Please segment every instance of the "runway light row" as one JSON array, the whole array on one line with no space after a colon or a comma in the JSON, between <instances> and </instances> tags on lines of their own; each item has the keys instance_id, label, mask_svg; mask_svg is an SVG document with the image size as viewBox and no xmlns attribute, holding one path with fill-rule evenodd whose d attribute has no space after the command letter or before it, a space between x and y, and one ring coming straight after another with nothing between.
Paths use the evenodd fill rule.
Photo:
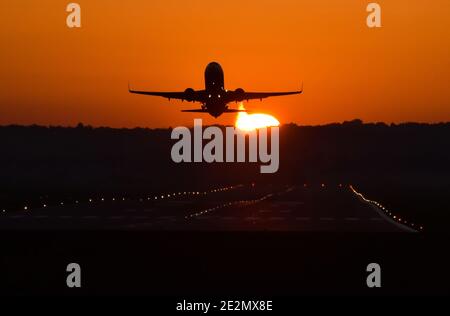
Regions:
<instances>
[{"instance_id":1,"label":"runway light row","mask_svg":"<svg viewBox=\"0 0 450 316\"><path fill-rule=\"evenodd\" d=\"M197 217L212 212L216 210L235 205L246 206L254 204L259 203L273 196L272 192L258 199L250 200L242 200L225 203L214 207L210 208L185 216L185 219L189 219Z\"/></svg>"},{"instance_id":2,"label":"runway light row","mask_svg":"<svg viewBox=\"0 0 450 316\"><path fill-rule=\"evenodd\" d=\"M169 193L164 194L160 195L149 196L145 198L138 198L139 201L142 202L145 200L149 201L151 200L168 199L176 197L185 196L197 196L206 195L214 193L218 193L227 191L239 188L244 186L241 184L217 188L205 191L188 191ZM93 198L92 197L87 199L87 203L94 203L95 201L99 201L104 202L108 200L105 197ZM118 201L133 200L132 198L118 197L112 197L110 201ZM30 211L31 207L28 205L24 205L22 210L26 211ZM71 205L63 201L55 204L60 206ZM40 207L36 207L37 209L49 207L47 203L43 203ZM74 203L79 204L81 200L75 200ZM7 213L7 209L2 209L2 213Z\"/></svg>"},{"instance_id":3,"label":"runway light row","mask_svg":"<svg viewBox=\"0 0 450 316\"><path fill-rule=\"evenodd\" d=\"M188 191L178 192L160 195L155 196L151 197L147 197L146 199L149 200L167 199L173 197L183 196L190 195L194 196L199 195L204 195L232 190L243 186L242 184L238 184L238 185L229 186L227 187L217 188L205 191ZM139 198L140 202L145 200L145 198Z\"/></svg>"},{"instance_id":4,"label":"runway light row","mask_svg":"<svg viewBox=\"0 0 450 316\"><path fill-rule=\"evenodd\" d=\"M372 204L376 206L383 211L386 215L390 217L394 220L404 225L406 225L414 229L419 231L423 231L423 227L422 225L418 225L410 221L408 221L396 215L385 207L380 203L376 201L368 199L361 193L357 191L356 190L352 185L349 185L350 190L357 196L366 202Z\"/></svg>"},{"instance_id":5,"label":"runway light row","mask_svg":"<svg viewBox=\"0 0 450 316\"><path fill-rule=\"evenodd\" d=\"M325 183L321 183L319 186L322 188L327 188L325 187L330 186ZM313 186L306 183L304 183L303 186L304 188L308 188L306 187ZM337 186L340 188L342 188L344 185L341 183L340 182Z\"/></svg>"}]
</instances>

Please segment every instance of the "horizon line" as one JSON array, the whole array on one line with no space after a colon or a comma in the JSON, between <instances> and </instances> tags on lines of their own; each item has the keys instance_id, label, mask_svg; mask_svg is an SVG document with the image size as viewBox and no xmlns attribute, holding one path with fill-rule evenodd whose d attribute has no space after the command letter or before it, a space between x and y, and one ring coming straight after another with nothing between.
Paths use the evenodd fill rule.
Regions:
<instances>
[{"instance_id":1,"label":"horizon line","mask_svg":"<svg viewBox=\"0 0 450 316\"><path fill-rule=\"evenodd\" d=\"M333 122L322 124L312 125L310 124L304 125L293 122L280 124L279 127L291 126L304 127L323 127L339 125L349 125L358 126L377 125L389 127L391 126L412 125L426 125L430 126L437 125L445 125L450 124L450 121L429 122L407 121L397 123L393 122L374 121L370 122L365 122L360 119L353 119L353 120L338 122ZM161 127L146 127L142 126L128 127L116 127L100 125L95 125L87 124L80 122L75 125L54 125L50 124L48 125L32 123L34 124L19 124L15 123L7 124L0 124L0 128L16 127L27 128L79 128L102 129L120 129L131 130L135 129L158 130L172 129L179 126L171 127L173 126ZM211 124L202 126L206 127L210 126L225 127L234 127L234 125L228 124ZM192 129L195 126L185 126Z\"/></svg>"}]
</instances>

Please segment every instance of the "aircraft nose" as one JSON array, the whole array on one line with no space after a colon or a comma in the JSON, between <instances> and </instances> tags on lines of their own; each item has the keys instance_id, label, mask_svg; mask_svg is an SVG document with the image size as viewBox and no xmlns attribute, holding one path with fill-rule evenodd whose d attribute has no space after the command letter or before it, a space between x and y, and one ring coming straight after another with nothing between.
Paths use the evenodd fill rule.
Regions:
<instances>
[{"instance_id":1,"label":"aircraft nose","mask_svg":"<svg viewBox=\"0 0 450 316\"><path fill-rule=\"evenodd\" d=\"M211 62L207 65L213 67L218 67L219 66L220 68L220 64L218 62L212 61L214 62Z\"/></svg>"},{"instance_id":2,"label":"aircraft nose","mask_svg":"<svg viewBox=\"0 0 450 316\"><path fill-rule=\"evenodd\" d=\"M222 71L222 68L220 64L216 62L212 62L208 64L206 68L206 71Z\"/></svg>"}]
</instances>

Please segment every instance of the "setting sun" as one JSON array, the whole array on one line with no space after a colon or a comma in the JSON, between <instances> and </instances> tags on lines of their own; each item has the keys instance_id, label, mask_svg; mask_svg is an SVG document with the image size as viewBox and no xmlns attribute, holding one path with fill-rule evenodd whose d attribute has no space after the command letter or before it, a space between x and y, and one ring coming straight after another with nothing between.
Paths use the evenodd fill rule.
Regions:
<instances>
[{"instance_id":1,"label":"setting sun","mask_svg":"<svg viewBox=\"0 0 450 316\"><path fill-rule=\"evenodd\" d=\"M257 129L266 127L279 126L280 124L276 118L271 115L259 113L251 114L244 112L240 112L237 116L235 124L236 128L246 131L251 131ZM242 102L239 107L240 111L244 109Z\"/></svg>"}]
</instances>

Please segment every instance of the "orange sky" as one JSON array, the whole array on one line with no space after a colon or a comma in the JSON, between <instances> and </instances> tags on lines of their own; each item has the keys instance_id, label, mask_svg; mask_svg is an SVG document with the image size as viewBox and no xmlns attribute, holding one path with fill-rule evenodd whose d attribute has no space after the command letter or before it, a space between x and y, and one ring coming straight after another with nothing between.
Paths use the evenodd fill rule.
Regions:
<instances>
[{"instance_id":1,"label":"orange sky","mask_svg":"<svg viewBox=\"0 0 450 316\"><path fill-rule=\"evenodd\" d=\"M160 127L190 125L199 114L181 113L181 109L195 108L200 105L144 96L127 94L127 82L140 89L171 91L182 91L186 88L203 89L203 70L209 61L218 61L224 68L226 89L241 87L248 91L295 90L304 82L305 95L282 97L248 103L246 107L251 111L273 114L283 123L320 124L360 118L366 121L400 122L405 121L450 121L450 0L421 1L413 0L377 1L382 7L382 29L370 29L365 25L367 1L355 0L282 0L274 1L146 0L116 1L112 0L78 1L82 9L82 29L69 29L65 23L67 14L64 7L71 1L49 0L23 0L0 2L0 124L74 125L80 122L97 126L128 127ZM202 114L207 123L231 124L236 114L223 114L218 120Z\"/></svg>"}]
</instances>

